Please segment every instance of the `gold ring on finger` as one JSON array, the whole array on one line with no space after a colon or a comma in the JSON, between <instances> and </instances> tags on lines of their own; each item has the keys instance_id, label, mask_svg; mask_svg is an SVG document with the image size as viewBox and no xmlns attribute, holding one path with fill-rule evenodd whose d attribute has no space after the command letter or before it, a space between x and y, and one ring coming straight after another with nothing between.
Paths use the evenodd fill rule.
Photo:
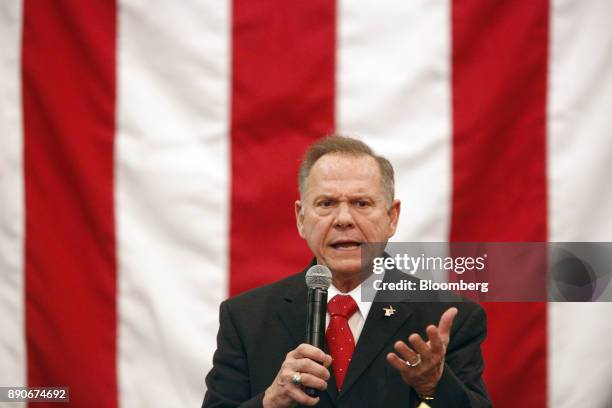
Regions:
<instances>
[{"instance_id":1,"label":"gold ring on finger","mask_svg":"<svg viewBox=\"0 0 612 408\"><path fill-rule=\"evenodd\" d=\"M417 367L422 361L421 356L418 352L416 355L417 359L417 361L413 363L409 362L411 361L406 360L406 365L412 368Z\"/></svg>"}]
</instances>

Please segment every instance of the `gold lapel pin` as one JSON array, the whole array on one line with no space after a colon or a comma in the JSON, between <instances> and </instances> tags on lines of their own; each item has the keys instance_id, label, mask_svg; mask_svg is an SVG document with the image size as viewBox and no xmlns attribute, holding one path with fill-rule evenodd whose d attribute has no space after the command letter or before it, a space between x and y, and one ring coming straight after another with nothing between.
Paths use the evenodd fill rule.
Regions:
<instances>
[{"instance_id":1,"label":"gold lapel pin","mask_svg":"<svg viewBox=\"0 0 612 408\"><path fill-rule=\"evenodd\" d=\"M385 313L385 317L389 317L394 315L396 311L392 306L391 304L389 307L383 307L383 309Z\"/></svg>"}]
</instances>

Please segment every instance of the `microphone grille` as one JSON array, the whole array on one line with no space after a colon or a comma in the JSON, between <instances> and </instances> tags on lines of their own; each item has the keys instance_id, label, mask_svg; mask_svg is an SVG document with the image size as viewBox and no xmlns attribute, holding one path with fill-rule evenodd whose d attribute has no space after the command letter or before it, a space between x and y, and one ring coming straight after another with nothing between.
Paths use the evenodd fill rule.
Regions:
<instances>
[{"instance_id":1,"label":"microphone grille","mask_svg":"<svg viewBox=\"0 0 612 408\"><path fill-rule=\"evenodd\" d=\"M332 280L332 275L330 270L328 267L321 265L314 265L307 271L305 279L306 280L306 284L309 289L316 288L324 289L328 289L331 284Z\"/></svg>"}]
</instances>

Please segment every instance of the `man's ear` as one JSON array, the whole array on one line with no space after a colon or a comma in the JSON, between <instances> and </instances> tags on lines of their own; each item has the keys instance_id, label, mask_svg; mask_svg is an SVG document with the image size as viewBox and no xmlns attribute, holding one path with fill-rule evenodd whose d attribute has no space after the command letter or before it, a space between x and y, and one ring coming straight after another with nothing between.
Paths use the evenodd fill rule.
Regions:
<instances>
[{"instance_id":1,"label":"man's ear","mask_svg":"<svg viewBox=\"0 0 612 408\"><path fill-rule=\"evenodd\" d=\"M296 219L296 223L299 234L302 238L305 238L304 231L304 215L302 209L302 204L300 200L296 200L294 204L294 208Z\"/></svg>"},{"instance_id":2,"label":"man's ear","mask_svg":"<svg viewBox=\"0 0 612 408\"><path fill-rule=\"evenodd\" d=\"M401 203L399 199L395 199L393 202L391 207L388 211L389 216L390 220L390 233L389 238L394 235L396 231L400 213L401 207Z\"/></svg>"}]
</instances>

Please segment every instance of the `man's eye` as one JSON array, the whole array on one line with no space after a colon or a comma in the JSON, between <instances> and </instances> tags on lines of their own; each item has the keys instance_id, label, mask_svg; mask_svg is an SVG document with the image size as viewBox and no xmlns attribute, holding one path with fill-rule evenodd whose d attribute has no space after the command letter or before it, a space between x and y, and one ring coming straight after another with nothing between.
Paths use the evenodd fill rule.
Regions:
<instances>
[{"instance_id":1,"label":"man's eye","mask_svg":"<svg viewBox=\"0 0 612 408\"><path fill-rule=\"evenodd\" d=\"M369 202L365 200L358 200L357 202L357 206L361 208L364 208L368 206L369 204Z\"/></svg>"},{"instance_id":2,"label":"man's eye","mask_svg":"<svg viewBox=\"0 0 612 408\"><path fill-rule=\"evenodd\" d=\"M328 207L332 206L333 203L332 200L324 200L319 202L319 206L324 207Z\"/></svg>"}]
</instances>

